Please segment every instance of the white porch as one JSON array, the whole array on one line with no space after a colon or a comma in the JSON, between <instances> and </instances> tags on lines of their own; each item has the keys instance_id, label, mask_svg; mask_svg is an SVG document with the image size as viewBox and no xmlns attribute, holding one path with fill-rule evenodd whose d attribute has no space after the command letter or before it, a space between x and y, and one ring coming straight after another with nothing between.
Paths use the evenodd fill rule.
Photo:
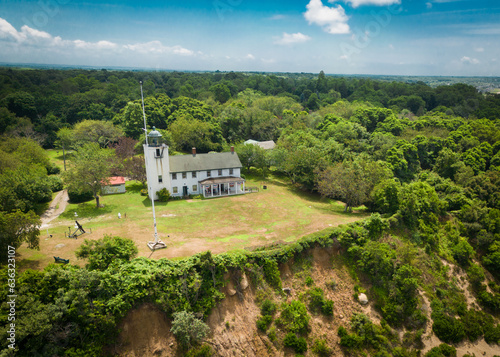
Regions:
<instances>
[{"instance_id":1,"label":"white porch","mask_svg":"<svg viewBox=\"0 0 500 357\"><path fill-rule=\"evenodd\" d=\"M204 180L200 182L201 189L205 198L219 197L232 195L243 194L245 193L245 180L239 177L221 177L217 178L211 178Z\"/></svg>"}]
</instances>

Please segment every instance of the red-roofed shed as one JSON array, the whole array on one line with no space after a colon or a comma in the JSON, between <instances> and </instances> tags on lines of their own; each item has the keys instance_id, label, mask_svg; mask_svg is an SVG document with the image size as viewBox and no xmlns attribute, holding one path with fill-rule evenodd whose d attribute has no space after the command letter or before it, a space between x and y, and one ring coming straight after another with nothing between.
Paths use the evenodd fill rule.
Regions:
<instances>
[{"instance_id":1,"label":"red-roofed shed","mask_svg":"<svg viewBox=\"0 0 500 357\"><path fill-rule=\"evenodd\" d=\"M102 194L113 194L124 193L126 192L125 185L125 178L121 176L118 176L114 177L109 177L108 180L109 180L109 184L103 186L102 189Z\"/></svg>"}]
</instances>

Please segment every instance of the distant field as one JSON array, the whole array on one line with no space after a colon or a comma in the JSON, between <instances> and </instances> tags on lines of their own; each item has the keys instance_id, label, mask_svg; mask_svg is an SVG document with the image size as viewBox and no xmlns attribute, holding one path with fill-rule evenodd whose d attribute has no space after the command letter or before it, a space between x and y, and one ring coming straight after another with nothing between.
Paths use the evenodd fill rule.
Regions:
<instances>
[{"instance_id":1,"label":"distant field","mask_svg":"<svg viewBox=\"0 0 500 357\"><path fill-rule=\"evenodd\" d=\"M246 248L279 241L288 242L293 241L305 235L330 227L358 220L368 215L362 210L344 214L344 205L292 187L283 179L271 178L264 182L247 177L247 186L261 186L260 192L243 195L212 199L171 201L167 203L155 203L159 237L167 244L169 248L154 252L153 258L167 257L172 258L188 256L203 251L210 250L215 253ZM105 207L96 210L94 201L80 204L69 204L65 212L41 231L40 243L41 251L32 251L24 247L18 249L23 267L42 268L54 261L53 256L69 259L71 263L81 265L85 262L76 260L74 252L85 239L98 239L107 234L133 239L139 248L139 256L150 256L151 252L145 243L153 239L153 221L151 204L148 198L140 195L141 184L131 180L126 184L127 192L123 194L104 196L100 198ZM74 231L75 211L78 216L78 220L88 232L76 240L65 238L65 232ZM268 189L262 190L262 184L266 184ZM123 216L118 220L118 212Z\"/></svg>"}]
</instances>

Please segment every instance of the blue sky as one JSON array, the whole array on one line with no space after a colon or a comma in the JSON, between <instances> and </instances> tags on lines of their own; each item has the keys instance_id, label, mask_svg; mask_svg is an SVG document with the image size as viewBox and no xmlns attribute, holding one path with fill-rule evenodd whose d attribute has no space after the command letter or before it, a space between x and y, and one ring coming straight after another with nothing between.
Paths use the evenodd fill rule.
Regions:
<instances>
[{"instance_id":1,"label":"blue sky","mask_svg":"<svg viewBox=\"0 0 500 357\"><path fill-rule=\"evenodd\" d=\"M366 74L500 76L500 0L290 0L286 1L230 0L149 1L145 3L127 0L121 1L23 0L12 1L0 0L0 62L10 62L75 65L143 67L159 69L192 70L307 72L324 72L335 74Z\"/></svg>"}]
</instances>

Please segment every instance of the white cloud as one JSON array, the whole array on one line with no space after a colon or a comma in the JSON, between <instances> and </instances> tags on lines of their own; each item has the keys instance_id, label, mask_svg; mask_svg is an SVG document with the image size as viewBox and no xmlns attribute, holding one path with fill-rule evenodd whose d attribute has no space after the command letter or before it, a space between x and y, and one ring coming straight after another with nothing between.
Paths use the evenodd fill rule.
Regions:
<instances>
[{"instance_id":1,"label":"white cloud","mask_svg":"<svg viewBox=\"0 0 500 357\"><path fill-rule=\"evenodd\" d=\"M58 36L54 37L49 33L31 28L26 25L22 26L21 31L17 31L11 24L4 19L0 17L0 41L6 41L16 45L18 49L22 47L29 48L41 48L45 50L55 49L66 50L86 51L93 55L113 51L118 53L127 50L143 54L172 54L184 56L194 56L194 52L178 45L170 47L164 45L159 41L154 41L143 43L119 45L110 41L102 40L95 42L90 42L78 39L76 40L64 40Z\"/></svg>"},{"instance_id":2,"label":"white cloud","mask_svg":"<svg viewBox=\"0 0 500 357\"><path fill-rule=\"evenodd\" d=\"M474 51L479 52L484 52L484 48L480 47L474 49L476 50Z\"/></svg>"},{"instance_id":3,"label":"white cloud","mask_svg":"<svg viewBox=\"0 0 500 357\"><path fill-rule=\"evenodd\" d=\"M351 31L347 22L349 18L345 13L345 11L339 4L335 8L323 5L322 0L311 0L306 7L307 11L304 14L305 19L311 24L315 24L322 27L325 32L332 34L346 34Z\"/></svg>"},{"instance_id":4,"label":"white cloud","mask_svg":"<svg viewBox=\"0 0 500 357\"><path fill-rule=\"evenodd\" d=\"M402 0L343 0L347 3L350 3L352 7L356 8L356 7L364 5L389 6L388 5L396 4L400 4ZM329 3L333 3L337 0L328 0Z\"/></svg>"},{"instance_id":5,"label":"white cloud","mask_svg":"<svg viewBox=\"0 0 500 357\"><path fill-rule=\"evenodd\" d=\"M431 2L427 2L426 5L427 9L432 9L433 5Z\"/></svg>"},{"instance_id":6,"label":"white cloud","mask_svg":"<svg viewBox=\"0 0 500 357\"><path fill-rule=\"evenodd\" d=\"M251 54L247 54L245 57L245 59L255 60L255 56Z\"/></svg>"},{"instance_id":7,"label":"white cloud","mask_svg":"<svg viewBox=\"0 0 500 357\"><path fill-rule=\"evenodd\" d=\"M284 45L289 45L297 43L303 43L308 41L312 39L310 37L299 32L300 33L287 34L289 33L284 32L282 37L278 39L274 42L275 44Z\"/></svg>"},{"instance_id":8,"label":"white cloud","mask_svg":"<svg viewBox=\"0 0 500 357\"><path fill-rule=\"evenodd\" d=\"M460 61L463 63L472 64L478 64L480 63L478 59L472 58L465 56L463 56Z\"/></svg>"}]
</instances>

